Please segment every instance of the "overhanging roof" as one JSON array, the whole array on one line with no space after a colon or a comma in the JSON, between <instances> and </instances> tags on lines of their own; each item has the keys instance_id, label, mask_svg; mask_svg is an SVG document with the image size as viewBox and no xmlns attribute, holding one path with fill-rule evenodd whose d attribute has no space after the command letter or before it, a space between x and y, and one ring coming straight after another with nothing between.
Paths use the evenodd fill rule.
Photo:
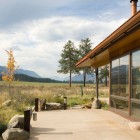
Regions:
<instances>
[{"instance_id":1,"label":"overhanging roof","mask_svg":"<svg viewBox=\"0 0 140 140\"><path fill-rule=\"evenodd\" d=\"M110 62L110 60L114 58L124 54L136 48L140 47L140 11L135 15L133 16L122 25L110 35L98 45L91 51L85 56L76 63L76 66L79 67L92 66L96 68L97 67L102 66Z\"/></svg>"}]
</instances>

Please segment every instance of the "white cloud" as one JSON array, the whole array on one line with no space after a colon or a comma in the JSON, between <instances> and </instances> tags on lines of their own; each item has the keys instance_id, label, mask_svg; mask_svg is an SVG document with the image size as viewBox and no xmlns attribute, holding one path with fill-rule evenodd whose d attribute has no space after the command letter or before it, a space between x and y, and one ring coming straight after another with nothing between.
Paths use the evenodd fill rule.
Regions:
<instances>
[{"instance_id":1,"label":"white cloud","mask_svg":"<svg viewBox=\"0 0 140 140\"><path fill-rule=\"evenodd\" d=\"M6 65L7 58L6 54L4 50L8 50L11 48L13 48L16 61L17 61L19 66L24 69L32 70L36 72L40 75L44 77L47 77L57 76L61 75L57 73L58 67L58 60L60 59L60 55L64 45L68 40L74 41L76 45L77 44L79 43L81 39L88 37L90 38L94 46L101 42L108 35L113 31L127 19L122 19L115 21L116 20L109 21L93 19L87 19L72 17L64 17L58 16L60 17L42 18L44 19L34 20L29 22L25 22L17 26L9 31L1 31L0 36L0 50L1 54L0 57L1 63L0 65Z\"/></svg>"}]
</instances>

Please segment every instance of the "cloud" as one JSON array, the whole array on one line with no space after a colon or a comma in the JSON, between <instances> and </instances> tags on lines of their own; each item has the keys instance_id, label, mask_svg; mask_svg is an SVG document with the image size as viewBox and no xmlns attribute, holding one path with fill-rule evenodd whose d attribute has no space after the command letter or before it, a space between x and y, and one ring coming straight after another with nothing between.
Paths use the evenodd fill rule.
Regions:
<instances>
[{"instance_id":1,"label":"cloud","mask_svg":"<svg viewBox=\"0 0 140 140\"><path fill-rule=\"evenodd\" d=\"M87 18L96 18L100 17L104 18L105 17L109 19L109 18L118 19L124 17L128 17L131 15L130 8L130 4L128 0L118 0L116 1L108 0L80 0L32 0L5 0L4 1L0 1L0 27L2 31L2 29L11 28L17 24L21 23L25 21L37 20L41 18L47 18L59 16L71 16ZM105 14L103 13L111 13L111 15L109 15L101 16ZM138 5L140 5L140 1L139 0Z\"/></svg>"},{"instance_id":2,"label":"cloud","mask_svg":"<svg viewBox=\"0 0 140 140\"><path fill-rule=\"evenodd\" d=\"M77 46L77 48L80 41L80 40L89 37L94 45L94 47L115 29L125 21L126 19L115 20L110 22L93 19L86 19L74 17L62 17L58 16L58 17L45 18L36 20L33 20L29 22L24 22L21 24L12 29L8 32L4 31L0 33L0 43L1 49L0 47L1 56L0 54L1 63L0 65L5 65L6 63L7 58L6 54L4 50L7 49L13 48L16 61L20 67L25 69L32 70L36 71L39 74L44 77L59 76L57 72L58 68L58 62L60 58L60 55L65 44L69 39L73 41ZM117 26L116 24L117 21Z\"/></svg>"},{"instance_id":3,"label":"cloud","mask_svg":"<svg viewBox=\"0 0 140 140\"><path fill-rule=\"evenodd\" d=\"M42 76L45 77L59 76L60 74L57 73L58 67L58 61L60 57L63 47L68 40L72 40L78 48L79 40L89 37L94 47L98 44L104 39L125 21L130 17L131 13L131 6L128 0L119 0L115 1L109 0L75 0L19 0L5 0L0 2L0 55L1 65L6 65L7 57L5 51L13 47L15 57L18 64L21 68L27 69L35 71ZM140 0L137 4L140 5Z\"/></svg>"}]
</instances>

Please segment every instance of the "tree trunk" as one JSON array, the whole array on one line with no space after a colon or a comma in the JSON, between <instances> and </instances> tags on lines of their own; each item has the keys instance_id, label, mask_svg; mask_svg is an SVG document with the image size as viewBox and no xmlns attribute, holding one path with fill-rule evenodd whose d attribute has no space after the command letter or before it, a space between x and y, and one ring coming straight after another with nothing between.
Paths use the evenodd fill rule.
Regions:
<instances>
[{"instance_id":1,"label":"tree trunk","mask_svg":"<svg viewBox=\"0 0 140 140\"><path fill-rule=\"evenodd\" d=\"M83 70L83 76L84 84L84 88L86 85L86 72L87 71Z\"/></svg>"},{"instance_id":2,"label":"tree trunk","mask_svg":"<svg viewBox=\"0 0 140 140\"><path fill-rule=\"evenodd\" d=\"M108 76L106 74L105 80L105 86L107 86L107 78ZM107 64L106 66L106 72L107 74L108 69L107 71Z\"/></svg>"},{"instance_id":3,"label":"tree trunk","mask_svg":"<svg viewBox=\"0 0 140 140\"><path fill-rule=\"evenodd\" d=\"M105 78L105 86L107 86L107 75Z\"/></svg>"},{"instance_id":4,"label":"tree trunk","mask_svg":"<svg viewBox=\"0 0 140 140\"><path fill-rule=\"evenodd\" d=\"M71 68L70 71L70 76L69 85L71 88Z\"/></svg>"},{"instance_id":5,"label":"tree trunk","mask_svg":"<svg viewBox=\"0 0 140 140\"><path fill-rule=\"evenodd\" d=\"M9 82L9 88L8 86L9 90L9 96L11 93L11 88L10 90L11 87Z\"/></svg>"}]
</instances>

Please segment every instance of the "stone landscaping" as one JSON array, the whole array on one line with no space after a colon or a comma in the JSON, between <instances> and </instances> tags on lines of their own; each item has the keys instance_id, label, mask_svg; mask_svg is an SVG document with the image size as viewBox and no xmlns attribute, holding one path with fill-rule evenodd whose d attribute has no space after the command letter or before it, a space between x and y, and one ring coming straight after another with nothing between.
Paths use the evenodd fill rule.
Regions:
<instances>
[{"instance_id":1,"label":"stone landscaping","mask_svg":"<svg viewBox=\"0 0 140 140\"><path fill-rule=\"evenodd\" d=\"M3 139L6 140L27 140L29 137L29 133L26 131L22 129L18 128L9 128L11 129L7 129L2 135Z\"/></svg>"},{"instance_id":2,"label":"stone landscaping","mask_svg":"<svg viewBox=\"0 0 140 140\"><path fill-rule=\"evenodd\" d=\"M24 130L24 115L20 115L16 114L18 115L13 116L9 122L7 128L7 130L2 134L3 140L27 140L29 138L29 134L28 132Z\"/></svg>"}]
</instances>

